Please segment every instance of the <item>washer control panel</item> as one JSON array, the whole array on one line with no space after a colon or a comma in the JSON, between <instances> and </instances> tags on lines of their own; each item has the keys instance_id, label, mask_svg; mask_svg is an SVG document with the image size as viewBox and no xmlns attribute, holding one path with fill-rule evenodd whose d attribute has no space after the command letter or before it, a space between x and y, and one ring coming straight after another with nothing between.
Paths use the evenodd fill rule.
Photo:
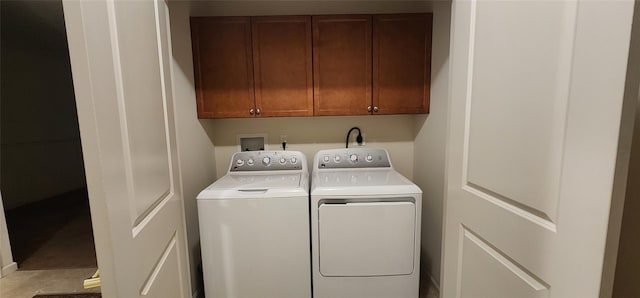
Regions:
<instances>
[{"instance_id":1,"label":"washer control panel","mask_svg":"<svg viewBox=\"0 0 640 298\"><path fill-rule=\"evenodd\" d=\"M344 149L321 150L316 155L315 166L320 169L331 168L390 168L391 166L388 153L385 149L365 148L346 148Z\"/></svg>"},{"instance_id":2,"label":"washer control panel","mask_svg":"<svg viewBox=\"0 0 640 298\"><path fill-rule=\"evenodd\" d=\"M302 170L305 159L303 153L296 151L249 151L235 153L232 158L229 171L231 172L240 171L262 171L285 170Z\"/></svg>"}]
</instances>

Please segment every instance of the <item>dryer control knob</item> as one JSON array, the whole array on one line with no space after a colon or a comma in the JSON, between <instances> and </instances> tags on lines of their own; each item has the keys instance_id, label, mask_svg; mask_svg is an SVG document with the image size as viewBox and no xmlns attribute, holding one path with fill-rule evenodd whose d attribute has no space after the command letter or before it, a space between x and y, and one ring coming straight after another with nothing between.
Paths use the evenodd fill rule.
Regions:
<instances>
[{"instance_id":1,"label":"dryer control knob","mask_svg":"<svg viewBox=\"0 0 640 298\"><path fill-rule=\"evenodd\" d=\"M297 162L297 158L293 157L292 157L290 161L291 161L292 164L296 164Z\"/></svg>"},{"instance_id":2,"label":"dryer control knob","mask_svg":"<svg viewBox=\"0 0 640 298\"><path fill-rule=\"evenodd\" d=\"M247 161L247 165L252 166L254 164L254 160L251 158L250 157Z\"/></svg>"},{"instance_id":3,"label":"dryer control knob","mask_svg":"<svg viewBox=\"0 0 640 298\"><path fill-rule=\"evenodd\" d=\"M341 161L341 157L338 155L337 154L334 158L334 160L337 164L338 163Z\"/></svg>"},{"instance_id":4,"label":"dryer control knob","mask_svg":"<svg viewBox=\"0 0 640 298\"><path fill-rule=\"evenodd\" d=\"M241 166L244 165L244 160L240 159L238 159L237 161L236 159L236 164L237 166Z\"/></svg>"},{"instance_id":5,"label":"dryer control knob","mask_svg":"<svg viewBox=\"0 0 640 298\"><path fill-rule=\"evenodd\" d=\"M283 157L284 158L280 158L279 161L280 164L285 164L286 163L286 159Z\"/></svg>"},{"instance_id":6,"label":"dryer control knob","mask_svg":"<svg viewBox=\"0 0 640 298\"><path fill-rule=\"evenodd\" d=\"M330 158L329 156L325 156L324 155L323 160L325 163L328 162L329 162Z\"/></svg>"},{"instance_id":7,"label":"dryer control knob","mask_svg":"<svg viewBox=\"0 0 640 298\"><path fill-rule=\"evenodd\" d=\"M269 157L264 157L262 160L263 165L268 166L271 162L271 158Z\"/></svg>"},{"instance_id":8,"label":"dryer control knob","mask_svg":"<svg viewBox=\"0 0 640 298\"><path fill-rule=\"evenodd\" d=\"M370 154L366 156L366 161L368 162L372 162L373 160L373 158Z\"/></svg>"},{"instance_id":9,"label":"dryer control knob","mask_svg":"<svg viewBox=\"0 0 640 298\"><path fill-rule=\"evenodd\" d=\"M358 158L356 154L351 154L349 158L351 162L357 162L358 160Z\"/></svg>"}]
</instances>

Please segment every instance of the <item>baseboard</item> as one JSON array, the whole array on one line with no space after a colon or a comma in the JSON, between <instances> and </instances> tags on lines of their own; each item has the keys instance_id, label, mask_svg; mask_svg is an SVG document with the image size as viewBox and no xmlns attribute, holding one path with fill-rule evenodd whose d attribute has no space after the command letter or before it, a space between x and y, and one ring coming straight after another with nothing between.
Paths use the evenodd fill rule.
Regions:
<instances>
[{"instance_id":1,"label":"baseboard","mask_svg":"<svg viewBox=\"0 0 640 298\"><path fill-rule=\"evenodd\" d=\"M0 272L1 272L0 276L6 276L13 272L17 270L17 263L15 262L13 262L9 264L0 268Z\"/></svg>"}]
</instances>

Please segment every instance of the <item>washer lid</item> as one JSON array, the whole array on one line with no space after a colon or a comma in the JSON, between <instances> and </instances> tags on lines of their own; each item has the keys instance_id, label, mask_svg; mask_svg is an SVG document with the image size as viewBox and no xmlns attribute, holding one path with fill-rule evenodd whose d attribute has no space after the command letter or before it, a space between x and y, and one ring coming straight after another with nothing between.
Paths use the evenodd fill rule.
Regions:
<instances>
[{"instance_id":1,"label":"washer lid","mask_svg":"<svg viewBox=\"0 0 640 298\"><path fill-rule=\"evenodd\" d=\"M337 170L333 171L316 171L313 176L311 194L314 195L384 195L407 194L420 194L423 192L415 184L396 171L392 170Z\"/></svg>"},{"instance_id":2,"label":"washer lid","mask_svg":"<svg viewBox=\"0 0 640 298\"><path fill-rule=\"evenodd\" d=\"M308 194L307 187L308 183L303 183L301 173L275 174L228 174L218 180L204 190L198 195L197 199L217 199L267 197L288 197ZM305 174L304 177L309 177Z\"/></svg>"}]
</instances>

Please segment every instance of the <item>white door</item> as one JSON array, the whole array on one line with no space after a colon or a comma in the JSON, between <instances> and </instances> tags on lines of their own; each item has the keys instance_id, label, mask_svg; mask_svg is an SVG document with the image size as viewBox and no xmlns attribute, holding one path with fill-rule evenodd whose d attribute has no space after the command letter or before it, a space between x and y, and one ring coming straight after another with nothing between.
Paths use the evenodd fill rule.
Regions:
<instances>
[{"instance_id":1,"label":"white door","mask_svg":"<svg viewBox=\"0 0 640 298\"><path fill-rule=\"evenodd\" d=\"M595 297L599 295L616 160L634 1L479 1L454 1L452 15L450 128L448 138L447 190L445 214L442 297Z\"/></svg>"},{"instance_id":2,"label":"white door","mask_svg":"<svg viewBox=\"0 0 640 298\"><path fill-rule=\"evenodd\" d=\"M191 296L186 246L184 215L178 180L178 166L171 80L169 27L167 5L163 0L147 1L87 1L65 0L63 4L69 44L72 69L98 260L104 297L164 297L171 298Z\"/></svg>"}]
</instances>

